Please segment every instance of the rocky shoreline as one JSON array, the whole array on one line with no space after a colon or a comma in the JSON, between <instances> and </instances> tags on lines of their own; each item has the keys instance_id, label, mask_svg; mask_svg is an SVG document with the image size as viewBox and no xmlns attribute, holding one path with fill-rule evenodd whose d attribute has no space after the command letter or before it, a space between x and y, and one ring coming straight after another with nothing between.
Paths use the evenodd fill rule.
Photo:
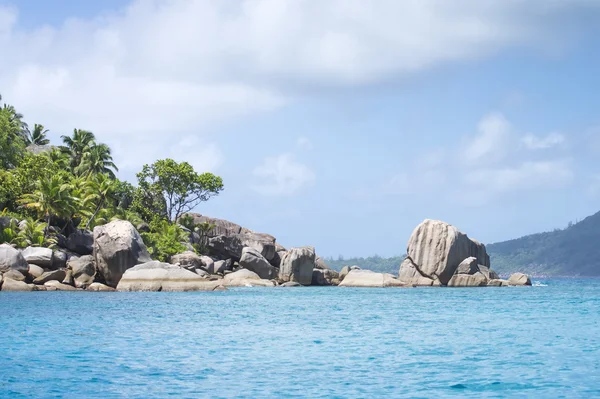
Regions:
<instances>
[{"instance_id":1,"label":"rocky shoreline","mask_svg":"<svg viewBox=\"0 0 600 399\"><path fill-rule=\"evenodd\" d=\"M340 272L330 269L311 247L286 248L280 245L273 236L253 231L231 222L191 213L194 223L209 223L214 226L206 237L209 255L197 255L191 246L201 240L197 233L189 231L188 251L172 256L169 264L152 259L138 231L146 228L142 225L135 228L130 222L119 220L95 227L93 231L78 230L65 237L61 235L56 248L30 247L20 250L6 244L0 245L0 291L7 291L214 291L225 290L229 287L284 287L307 286L374 287L416 287L423 286L476 287L487 286L491 287L532 285L530 278L522 273L515 273L507 280L500 279L491 268L490 261L484 245L470 238L453 226L440 221L426 220L415 229L408 242L406 259L400 266L398 276L361 269L358 265L344 267Z\"/></svg>"}]
</instances>

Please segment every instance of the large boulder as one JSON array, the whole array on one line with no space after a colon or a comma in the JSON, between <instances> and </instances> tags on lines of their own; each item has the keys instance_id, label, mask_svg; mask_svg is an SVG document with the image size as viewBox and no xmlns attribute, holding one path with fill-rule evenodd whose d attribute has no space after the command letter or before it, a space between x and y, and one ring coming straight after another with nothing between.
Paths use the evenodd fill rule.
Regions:
<instances>
[{"instance_id":1,"label":"large boulder","mask_svg":"<svg viewBox=\"0 0 600 399\"><path fill-rule=\"evenodd\" d=\"M340 280L339 279L339 273L333 270L329 269L321 269L316 267L313 270L312 280L311 285L319 286L323 286L338 285Z\"/></svg>"},{"instance_id":2,"label":"large boulder","mask_svg":"<svg viewBox=\"0 0 600 399\"><path fill-rule=\"evenodd\" d=\"M112 292L116 291L115 288L107 286L107 285L97 282L95 282L91 284L86 288L87 291L104 292Z\"/></svg>"},{"instance_id":3,"label":"large boulder","mask_svg":"<svg viewBox=\"0 0 600 399\"><path fill-rule=\"evenodd\" d=\"M185 269L179 266L157 261L151 261L130 268L125 271L117 286L117 291L212 291L222 288L219 281L210 281L202 278L195 273Z\"/></svg>"},{"instance_id":4,"label":"large boulder","mask_svg":"<svg viewBox=\"0 0 600 399\"><path fill-rule=\"evenodd\" d=\"M20 251L7 244L0 244L0 273L3 273L13 269L25 274L28 272L28 264Z\"/></svg>"},{"instance_id":5,"label":"large boulder","mask_svg":"<svg viewBox=\"0 0 600 399\"><path fill-rule=\"evenodd\" d=\"M137 231L129 221L116 220L102 226L96 226L93 231L94 239L93 252L96 263L96 268L102 275L107 285L116 287L124 272L129 269L137 265L152 261L141 237Z\"/></svg>"},{"instance_id":6,"label":"large boulder","mask_svg":"<svg viewBox=\"0 0 600 399\"><path fill-rule=\"evenodd\" d=\"M223 285L227 287L245 287L253 286L264 287L273 287L276 285L273 281L261 279L259 275L252 271L247 269L241 269L235 272L227 274L223 279Z\"/></svg>"},{"instance_id":7,"label":"large boulder","mask_svg":"<svg viewBox=\"0 0 600 399\"><path fill-rule=\"evenodd\" d=\"M170 263L173 264L178 264L182 267L189 270L194 270L198 268L204 267L204 263L201 257L194 252L190 251L187 251L182 253L171 256Z\"/></svg>"},{"instance_id":8,"label":"large boulder","mask_svg":"<svg viewBox=\"0 0 600 399\"><path fill-rule=\"evenodd\" d=\"M530 277L522 273L513 273L509 278L509 284L515 286L530 286L532 285Z\"/></svg>"},{"instance_id":9,"label":"large boulder","mask_svg":"<svg viewBox=\"0 0 600 399\"><path fill-rule=\"evenodd\" d=\"M313 247L301 247L299 248L293 248L286 252L281 261L281 265L279 271L279 279L284 282L295 281L303 285L311 285L313 271L315 264L315 251Z\"/></svg>"},{"instance_id":10,"label":"large boulder","mask_svg":"<svg viewBox=\"0 0 600 399\"><path fill-rule=\"evenodd\" d=\"M50 248L36 247L30 247L25 248L22 252L23 256L28 263L37 265L44 268L52 268L53 264L53 252Z\"/></svg>"},{"instance_id":11,"label":"large boulder","mask_svg":"<svg viewBox=\"0 0 600 399\"><path fill-rule=\"evenodd\" d=\"M44 273L44 269L39 266L31 264L30 266L29 264L28 275L28 276L31 282L32 281L39 277Z\"/></svg>"},{"instance_id":12,"label":"large boulder","mask_svg":"<svg viewBox=\"0 0 600 399\"><path fill-rule=\"evenodd\" d=\"M231 259L226 259L228 260L224 260L213 262L212 267L208 267L208 272L211 274L223 274L227 271L232 269L232 264Z\"/></svg>"},{"instance_id":13,"label":"large boulder","mask_svg":"<svg viewBox=\"0 0 600 399\"><path fill-rule=\"evenodd\" d=\"M65 268L66 266L67 260L69 259L69 255L64 251L58 250L54 250L53 253L52 260L52 264L51 268L54 269L58 269Z\"/></svg>"},{"instance_id":14,"label":"large boulder","mask_svg":"<svg viewBox=\"0 0 600 399\"><path fill-rule=\"evenodd\" d=\"M22 281L18 281L8 278L4 278L2 282L1 290L4 291L33 291L33 289L32 285L30 285Z\"/></svg>"},{"instance_id":15,"label":"large boulder","mask_svg":"<svg viewBox=\"0 0 600 399\"><path fill-rule=\"evenodd\" d=\"M66 274L66 270L62 269L58 270L50 271L44 273L33 281L34 284L39 285L44 285L46 282L54 280L61 281L65 280Z\"/></svg>"},{"instance_id":16,"label":"large boulder","mask_svg":"<svg viewBox=\"0 0 600 399\"><path fill-rule=\"evenodd\" d=\"M84 256L71 258L67 263L69 269L71 269L75 287L80 288L85 288L93 283L96 275L96 269L94 257L91 255L86 255Z\"/></svg>"},{"instance_id":17,"label":"large boulder","mask_svg":"<svg viewBox=\"0 0 600 399\"><path fill-rule=\"evenodd\" d=\"M407 256L400 268L399 279L411 285L447 285L450 280L455 273L458 266L465 258L475 257L478 263L489 268L490 260L484 245L470 238L455 227L445 222L428 219L419 225L413 232L409 240L407 248Z\"/></svg>"},{"instance_id":18,"label":"large boulder","mask_svg":"<svg viewBox=\"0 0 600 399\"><path fill-rule=\"evenodd\" d=\"M403 281L399 280L391 274L374 272L370 270L360 270L356 269L349 272L339 284L340 287L377 287L381 288L386 287L402 287L407 285Z\"/></svg>"},{"instance_id":19,"label":"large boulder","mask_svg":"<svg viewBox=\"0 0 600 399\"><path fill-rule=\"evenodd\" d=\"M277 251L274 237L270 235L256 232L229 221L210 217L194 213L187 213L186 215L192 217L194 224L208 223L216 226L206 233L208 238L208 246L212 255L214 255L221 259L226 259L230 258L235 261L239 261L241 257L241 253L244 247L249 247L257 250L263 257L269 261L273 260Z\"/></svg>"},{"instance_id":20,"label":"large boulder","mask_svg":"<svg viewBox=\"0 0 600 399\"><path fill-rule=\"evenodd\" d=\"M17 281L25 281L27 277L20 272L16 270L12 269L6 272L5 272L3 277L9 279L11 279Z\"/></svg>"},{"instance_id":21,"label":"large boulder","mask_svg":"<svg viewBox=\"0 0 600 399\"><path fill-rule=\"evenodd\" d=\"M508 280L498 279L493 279L488 282L487 286L494 287L499 287L510 286L510 284Z\"/></svg>"},{"instance_id":22,"label":"large boulder","mask_svg":"<svg viewBox=\"0 0 600 399\"><path fill-rule=\"evenodd\" d=\"M269 263L265 257L257 250L253 248L249 247L245 247L242 252L241 259L240 257L239 265L243 268L247 269L254 272L262 279L271 279L276 278L278 274L278 270Z\"/></svg>"},{"instance_id":23,"label":"large boulder","mask_svg":"<svg viewBox=\"0 0 600 399\"><path fill-rule=\"evenodd\" d=\"M358 270L362 269L358 266L351 266L345 265L347 266L342 267L338 277L340 282L348 275L350 271L354 270Z\"/></svg>"},{"instance_id":24,"label":"large boulder","mask_svg":"<svg viewBox=\"0 0 600 399\"><path fill-rule=\"evenodd\" d=\"M91 231L87 230L77 230L69 235L67 239L65 244L66 248L78 254L83 255L89 255L93 253L94 245L94 235Z\"/></svg>"},{"instance_id":25,"label":"large boulder","mask_svg":"<svg viewBox=\"0 0 600 399\"><path fill-rule=\"evenodd\" d=\"M315 268L323 270L330 269L326 262L319 256L316 256L315 261Z\"/></svg>"},{"instance_id":26,"label":"large boulder","mask_svg":"<svg viewBox=\"0 0 600 399\"><path fill-rule=\"evenodd\" d=\"M450 287L474 287L487 286L489 279L479 268L477 257L469 257L460 263L456 269L455 273L447 284ZM483 266L486 270L489 276L489 268Z\"/></svg>"},{"instance_id":27,"label":"large boulder","mask_svg":"<svg viewBox=\"0 0 600 399\"><path fill-rule=\"evenodd\" d=\"M78 289L74 287L56 280L51 280L49 281L48 281L43 284L46 289L50 288L57 291L75 291Z\"/></svg>"}]
</instances>

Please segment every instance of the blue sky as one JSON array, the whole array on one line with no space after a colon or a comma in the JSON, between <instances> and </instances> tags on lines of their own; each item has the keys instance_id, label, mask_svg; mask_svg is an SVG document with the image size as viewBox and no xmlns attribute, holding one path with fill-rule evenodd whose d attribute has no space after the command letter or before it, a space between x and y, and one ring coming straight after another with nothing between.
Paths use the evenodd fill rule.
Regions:
<instances>
[{"instance_id":1,"label":"blue sky","mask_svg":"<svg viewBox=\"0 0 600 399\"><path fill-rule=\"evenodd\" d=\"M600 32L600 0L491 2L424 0L420 2L383 0L376 2L330 0L116 1L93 2L71 1L0 1L0 93L26 116L28 123L44 123L54 140L75 127L91 130L114 149L121 177L132 180L143 164L165 157L188 161L201 171L211 171L224 177L226 191L197 210L202 213L231 220L253 229L273 234L285 246L314 245L322 256L395 255L403 253L411 230L425 218L443 219L487 244L562 226L600 210L600 46L596 45Z\"/></svg>"}]
</instances>

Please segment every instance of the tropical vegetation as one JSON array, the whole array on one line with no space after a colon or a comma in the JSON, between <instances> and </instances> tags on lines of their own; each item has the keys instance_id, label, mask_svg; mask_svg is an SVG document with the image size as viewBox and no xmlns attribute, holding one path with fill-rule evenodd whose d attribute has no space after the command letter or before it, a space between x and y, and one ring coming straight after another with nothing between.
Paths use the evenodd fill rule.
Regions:
<instances>
[{"instance_id":1,"label":"tropical vegetation","mask_svg":"<svg viewBox=\"0 0 600 399\"><path fill-rule=\"evenodd\" d=\"M154 258L165 261L171 256L187 249L190 235L197 237L192 247L199 253L206 252L206 234L215 226L193 225L188 219L185 227L177 221L201 203L219 194L223 189L222 179L210 173L197 173L190 164L169 159L159 160L143 167L137 175L137 186L117 178L117 169L110 146L99 141L92 131L78 129L60 136L61 144L52 145L48 131L43 124L34 124L31 130L21 114L12 105L4 104L0 108L0 243L8 243L17 247L36 246L53 247L60 238L78 229L89 229L116 219L128 220L137 226L141 224L148 226L142 237Z\"/></svg>"}]
</instances>

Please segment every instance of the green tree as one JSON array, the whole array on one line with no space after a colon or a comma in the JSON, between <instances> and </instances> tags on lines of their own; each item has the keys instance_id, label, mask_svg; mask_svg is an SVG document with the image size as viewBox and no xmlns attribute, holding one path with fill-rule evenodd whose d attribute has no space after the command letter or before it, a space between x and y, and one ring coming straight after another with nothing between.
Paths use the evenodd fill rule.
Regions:
<instances>
[{"instance_id":1,"label":"green tree","mask_svg":"<svg viewBox=\"0 0 600 399\"><path fill-rule=\"evenodd\" d=\"M171 159L157 160L153 165L144 165L141 172L137 174L139 189L137 195L137 207L142 209L143 214L158 215L172 222L176 220L183 214L190 211L201 202L208 200L223 190L223 183L221 178L210 173L197 174L189 163L185 162L178 163Z\"/></svg>"},{"instance_id":2,"label":"green tree","mask_svg":"<svg viewBox=\"0 0 600 399\"><path fill-rule=\"evenodd\" d=\"M24 153L25 147L25 142L21 134L21 122L17 119L15 119L13 107L9 108L6 105L0 109L0 169L7 169L14 168L18 163Z\"/></svg>"},{"instance_id":3,"label":"green tree","mask_svg":"<svg viewBox=\"0 0 600 399\"><path fill-rule=\"evenodd\" d=\"M91 175L86 180L84 191L85 195L83 196L82 203L83 208L88 210L89 216L85 228L88 230L101 210L112 203L116 202L115 195L114 197L116 186L115 181L105 174L101 174Z\"/></svg>"},{"instance_id":4,"label":"green tree","mask_svg":"<svg viewBox=\"0 0 600 399\"><path fill-rule=\"evenodd\" d=\"M27 131L26 144L29 145L33 144L34 145L48 145L50 141L47 137L48 130L43 128L45 127L40 124L34 124L34 129L31 133L28 129Z\"/></svg>"},{"instance_id":5,"label":"green tree","mask_svg":"<svg viewBox=\"0 0 600 399\"><path fill-rule=\"evenodd\" d=\"M48 179L41 180L37 189L30 193L25 194L19 201L26 208L35 210L38 214L40 218L45 220L49 229L52 217L55 216L63 218L70 218L74 211L77 199L70 194L71 186L64 183L60 176L56 175Z\"/></svg>"},{"instance_id":6,"label":"green tree","mask_svg":"<svg viewBox=\"0 0 600 399\"><path fill-rule=\"evenodd\" d=\"M102 143L98 144L92 144L82 155L80 164L75 169L76 174L84 175L97 173L109 175L114 180L116 177L114 171L118 171L118 167L114 164L110 148L105 144Z\"/></svg>"},{"instance_id":7,"label":"green tree","mask_svg":"<svg viewBox=\"0 0 600 399\"><path fill-rule=\"evenodd\" d=\"M61 136L64 144L61 148L63 152L69 155L70 159L70 166L73 173L80 164L84 155L95 143L95 135L91 132L79 129L74 129L72 136Z\"/></svg>"},{"instance_id":8,"label":"green tree","mask_svg":"<svg viewBox=\"0 0 600 399\"><path fill-rule=\"evenodd\" d=\"M164 262L168 262L172 256L185 251L187 247L183 244L187 239L187 234L178 224L172 224L165 220L155 220L150 223L151 229L150 233L142 233L141 235L152 257Z\"/></svg>"}]
</instances>

